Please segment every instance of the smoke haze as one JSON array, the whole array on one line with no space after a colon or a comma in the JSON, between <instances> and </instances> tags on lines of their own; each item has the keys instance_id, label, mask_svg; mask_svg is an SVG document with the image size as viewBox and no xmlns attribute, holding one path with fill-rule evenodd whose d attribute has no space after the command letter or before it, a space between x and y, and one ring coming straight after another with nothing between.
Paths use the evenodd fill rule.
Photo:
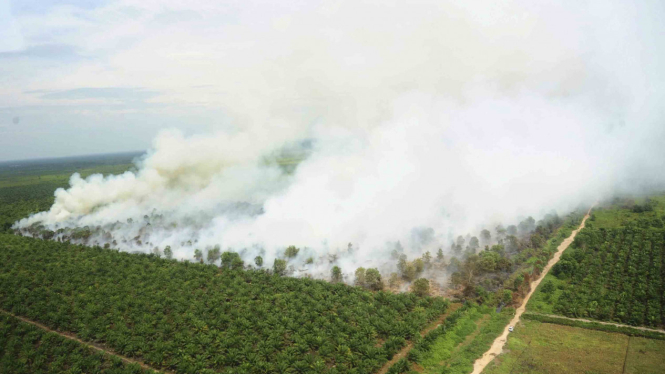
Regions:
<instances>
[{"instance_id":1,"label":"smoke haze","mask_svg":"<svg viewBox=\"0 0 665 374\"><path fill-rule=\"evenodd\" d=\"M447 249L452 238L531 216L538 218L554 209L562 215L581 204L588 204L617 192L661 187L665 177L665 125L663 118L664 83L662 5L657 2L566 2L562 5L515 1L465 4L444 1L359 3L341 1L257 14L256 22L235 24L218 41L192 34L191 44L210 47L206 52L215 63L212 81L224 89L217 105L225 111L218 130L189 137L175 129L161 131L147 155L136 163L136 171L117 176L71 177L71 188L57 191L53 208L16 223L21 228L38 222L53 230L66 227L101 226L113 236L95 238L101 243L116 240L115 247L130 251L172 246L176 257L191 259L195 249L216 246L240 252L247 262L262 253L268 265L290 245L301 247L299 267L311 256L315 260L306 271L323 277L329 274L329 254L345 253L352 242L352 255L340 256L338 262L347 275L360 266L387 268L393 243L399 241L410 254L442 247ZM283 155L304 158L292 171L275 161ZM158 63L148 37L143 61ZM180 28L175 43L181 42L189 30ZM204 59L192 55L191 69ZM426 241L417 233L434 230ZM134 238L138 235L147 244L138 246ZM168 70L170 60L159 59Z\"/></svg>"}]
</instances>

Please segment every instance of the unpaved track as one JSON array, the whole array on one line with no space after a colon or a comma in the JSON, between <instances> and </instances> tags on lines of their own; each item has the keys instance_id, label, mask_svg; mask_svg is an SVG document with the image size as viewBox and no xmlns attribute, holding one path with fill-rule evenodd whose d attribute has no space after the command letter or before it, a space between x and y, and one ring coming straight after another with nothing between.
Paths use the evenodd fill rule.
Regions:
<instances>
[{"instance_id":1,"label":"unpaved track","mask_svg":"<svg viewBox=\"0 0 665 374\"><path fill-rule=\"evenodd\" d=\"M477 359L474 364L474 369L472 374L480 374L489 363L498 355L502 352L503 347L506 343L509 332L508 330L509 326L515 326L524 312L527 304L531 296L538 286L541 281L546 275L554 264L558 262L562 254L573 241L577 233L584 228L585 222L589 217L591 209L584 217L579 227L571 233L571 235L562 242L557 249L557 251L544 268L540 276L530 284L530 290L520 306L517 310L514 317L504 329L503 333L495 340L489 350L484 353L481 358Z\"/></svg>"},{"instance_id":2,"label":"unpaved track","mask_svg":"<svg viewBox=\"0 0 665 374\"><path fill-rule=\"evenodd\" d=\"M420 332L421 336L425 336L429 332L434 329L438 327L444 322L447 317L461 307L462 307L462 304L455 303L450 305L446 311L435 321L429 324L425 329ZM377 371L376 374L384 374L400 359L406 356L413 347L414 343L410 340L407 345L394 355L392 359L385 363L382 368Z\"/></svg>"},{"instance_id":3,"label":"unpaved track","mask_svg":"<svg viewBox=\"0 0 665 374\"><path fill-rule=\"evenodd\" d=\"M646 327L628 325L610 322L599 321L580 318L575 318L557 315L546 314L533 312L530 312L526 314L540 315L553 318L584 322L591 323L596 323L604 325L608 325L620 327L624 327L634 329L665 334L665 330L648 328ZM611 330L607 332L612 332Z\"/></svg>"},{"instance_id":4,"label":"unpaved track","mask_svg":"<svg viewBox=\"0 0 665 374\"><path fill-rule=\"evenodd\" d=\"M105 348L103 346L93 343L86 342L81 340L71 333L66 333L53 330L42 324L20 316L15 315L0 308L0 313L8 315L30 324L48 332L54 333L66 339L77 341L85 346L118 358L128 364L135 364L140 365L143 369L150 370L157 372L173 374L172 372L162 370L158 370L142 362L123 356Z\"/></svg>"}]
</instances>

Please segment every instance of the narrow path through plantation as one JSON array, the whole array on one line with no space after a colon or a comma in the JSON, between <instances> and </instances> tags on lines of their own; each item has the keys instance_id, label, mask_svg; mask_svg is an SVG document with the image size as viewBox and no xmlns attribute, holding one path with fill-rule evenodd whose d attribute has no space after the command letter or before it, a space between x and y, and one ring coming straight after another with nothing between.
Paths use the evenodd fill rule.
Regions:
<instances>
[{"instance_id":1,"label":"narrow path through plantation","mask_svg":"<svg viewBox=\"0 0 665 374\"><path fill-rule=\"evenodd\" d=\"M421 331L421 336L425 336L429 332L434 329L438 327L444 322L447 317L461 307L463 305L458 303L452 303L447 309L437 320L429 324L425 329ZM406 356L411 349L413 348L414 344L410 340L407 345L394 355L392 359L387 362L381 369L376 372L376 374L386 374L389 369L400 359Z\"/></svg>"},{"instance_id":2,"label":"narrow path through plantation","mask_svg":"<svg viewBox=\"0 0 665 374\"><path fill-rule=\"evenodd\" d=\"M515 326L519 321L521 316L524 312L527 304L531 296L542 280L547 274L553 265L558 262L562 254L573 241L577 233L584 228L585 222L590 216L591 208L584 217L579 227L571 233L571 235L562 242L557 249L557 251L545 267L539 277L530 283L530 290L524 299L522 303L517 309L514 317L504 329L502 334L496 338L489 350L484 353L481 358L477 359L474 364L474 369L472 374L480 374L489 363L498 355L502 352L503 347L507 341L510 326Z\"/></svg>"},{"instance_id":3,"label":"narrow path through plantation","mask_svg":"<svg viewBox=\"0 0 665 374\"><path fill-rule=\"evenodd\" d=\"M126 357L95 343L86 342L76 337L74 334L53 330L42 324L14 314L0 308L0 313L8 315L30 324L48 332L54 333L66 339L77 341L85 346L118 358L128 364L136 364L147 370L151 370L162 373L173 374L172 372L162 370L158 370L140 361Z\"/></svg>"},{"instance_id":4,"label":"narrow path through plantation","mask_svg":"<svg viewBox=\"0 0 665 374\"><path fill-rule=\"evenodd\" d=\"M592 320L581 318L575 318L557 315L548 314L533 312L528 312L527 314L539 315L553 318L584 322L591 323L595 323L605 325L610 325L619 327L623 327L645 331L655 332L658 333L665 334L665 330L659 329L655 329L644 327L617 323Z\"/></svg>"}]
</instances>

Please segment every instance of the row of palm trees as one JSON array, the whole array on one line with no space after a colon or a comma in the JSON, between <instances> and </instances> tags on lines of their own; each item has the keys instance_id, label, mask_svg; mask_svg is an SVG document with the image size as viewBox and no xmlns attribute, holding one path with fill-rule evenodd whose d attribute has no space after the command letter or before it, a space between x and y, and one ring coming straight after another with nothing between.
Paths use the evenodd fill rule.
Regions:
<instances>
[{"instance_id":1,"label":"row of palm trees","mask_svg":"<svg viewBox=\"0 0 665 374\"><path fill-rule=\"evenodd\" d=\"M634 325L661 326L665 325L665 247L665 230L658 228L631 225L625 228L609 229L585 228L577 237L572 249L566 252L552 272L567 283L560 297L552 300L556 312L569 316L582 317L589 317L601 320L609 320Z\"/></svg>"},{"instance_id":2,"label":"row of palm trees","mask_svg":"<svg viewBox=\"0 0 665 374\"><path fill-rule=\"evenodd\" d=\"M36 320L52 328L74 333L84 340L101 343L122 354L138 358L155 367L186 373L220 372L227 373L369 373L375 371L428 323L446 310L448 302L440 298L422 297L412 294L391 294L317 280L282 277L267 270L245 270L233 266L234 258L230 255L225 267L176 261L145 254L137 255L95 247L88 247L9 235L0 235L0 308Z\"/></svg>"}]
</instances>

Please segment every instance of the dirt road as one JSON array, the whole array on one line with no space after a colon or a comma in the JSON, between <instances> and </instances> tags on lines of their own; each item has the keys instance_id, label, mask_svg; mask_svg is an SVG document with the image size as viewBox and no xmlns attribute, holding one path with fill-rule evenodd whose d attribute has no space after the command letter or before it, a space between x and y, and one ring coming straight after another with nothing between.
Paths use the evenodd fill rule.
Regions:
<instances>
[{"instance_id":1,"label":"dirt road","mask_svg":"<svg viewBox=\"0 0 665 374\"><path fill-rule=\"evenodd\" d=\"M489 363L498 355L502 352L503 347L507 341L509 330L509 326L515 326L524 312L527 304L531 296L538 286L541 281L546 275L554 264L558 262L562 254L573 241L577 233L584 228L585 222L589 217L590 209L583 219L579 227L571 233L571 235L562 242L557 249L557 251L544 268L540 276L530 284L530 290L524 299L522 303L517 309L514 317L504 329L503 333L495 340L489 350L484 353L482 357L475 361L472 374L480 374Z\"/></svg>"},{"instance_id":2,"label":"dirt road","mask_svg":"<svg viewBox=\"0 0 665 374\"><path fill-rule=\"evenodd\" d=\"M608 325L620 327L624 327L638 330L654 332L658 333L665 334L665 330L648 328L646 327L628 325L610 322L606 322L586 319L580 318L575 318L557 315L546 314L533 312L529 312L528 314L539 315L554 318L576 321L591 323L595 323L604 325Z\"/></svg>"},{"instance_id":3,"label":"dirt road","mask_svg":"<svg viewBox=\"0 0 665 374\"><path fill-rule=\"evenodd\" d=\"M53 330L42 324L20 316L18 316L4 310L0 309L0 313L8 315L30 324L48 332L54 333L66 339L73 340L78 342L88 347L118 358L128 364L136 364L147 370L152 370L156 372L167 373L172 373L170 372L156 369L142 362L120 355L97 344L86 342L81 340L71 333L65 333Z\"/></svg>"},{"instance_id":4,"label":"dirt road","mask_svg":"<svg viewBox=\"0 0 665 374\"><path fill-rule=\"evenodd\" d=\"M463 305L461 304L455 303L450 305L446 311L435 321L429 324L425 329L420 332L421 336L425 336L429 332L434 329L440 326L444 322L447 317L458 309ZM376 374L384 374L400 359L406 356L413 347L414 346L413 342L409 342L406 346L402 348L399 352L394 355L392 359L384 364L382 368L377 371Z\"/></svg>"}]
</instances>

